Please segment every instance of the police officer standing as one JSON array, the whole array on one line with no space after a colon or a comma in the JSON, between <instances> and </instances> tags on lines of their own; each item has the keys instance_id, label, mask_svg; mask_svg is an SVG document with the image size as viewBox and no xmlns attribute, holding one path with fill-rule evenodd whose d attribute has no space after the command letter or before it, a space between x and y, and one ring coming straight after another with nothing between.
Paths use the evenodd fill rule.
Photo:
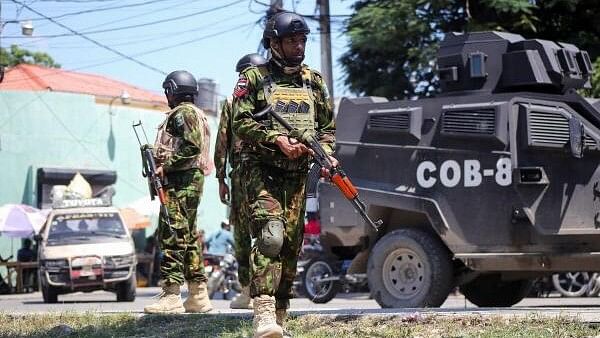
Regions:
<instances>
[{"instance_id":1,"label":"police officer standing","mask_svg":"<svg viewBox=\"0 0 600 338\"><path fill-rule=\"evenodd\" d=\"M252 303L249 293L249 283L250 237L247 222L243 217L242 193L240 187L239 165L240 159L241 141L233 134L231 125L233 117L232 110L232 103L233 99L230 95L224 103L222 107L216 142L214 158L217 178L219 182L219 192L221 201L226 204L230 201L229 224L233 225L235 257L238 263L238 277L243 291L231 301L230 307L234 309L252 309ZM244 55L237 63L235 71L239 73L251 66L264 66L268 61L258 53ZM231 191L225 181L226 175L226 167L228 159L232 169L229 175L231 184Z\"/></svg>"},{"instance_id":2,"label":"police officer standing","mask_svg":"<svg viewBox=\"0 0 600 338\"><path fill-rule=\"evenodd\" d=\"M287 136L287 130L270 118L259 121L253 120L253 115L268 105L277 103L283 116L295 127L315 134L328 154L333 154L335 126L332 109L322 75L302 64L309 27L302 17L294 13L282 12L275 15L267 22L263 35L263 46L270 49L272 57L266 66L250 67L241 73L235 89L233 130L242 140L242 153L241 178L253 239L250 264L251 271L250 294L253 298L254 308L254 337L281 337L292 290L298 256L302 245L305 202L305 184L310 157L310 151L306 146ZM330 158L335 167L337 160Z\"/></svg>"},{"instance_id":3,"label":"police officer standing","mask_svg":"<svg viewBox=\"0 0 600 338\"><path fill-rule=\"evenodd\" d=\"M162 85L170 108L165 120L159 127L154 149L158 175L162 178L167 197L168 216L161 212L158 229L160 248L163 254L160 265L160 272L163 285L158 301L144 308L145 313L162 313L209 312L212 308L207 292L207 278L204 272L202 253L197 240L196 219L197 210L203 190L204 174L208 174L210 166L209 149L209 131L206 117L202 111L194 105L194 99L198 93L197 83L193 75L186 71L174 71L167 76ZM185 279L188 284L188 298L182 303L180 288Z\"/></svg>"}]
</instances>

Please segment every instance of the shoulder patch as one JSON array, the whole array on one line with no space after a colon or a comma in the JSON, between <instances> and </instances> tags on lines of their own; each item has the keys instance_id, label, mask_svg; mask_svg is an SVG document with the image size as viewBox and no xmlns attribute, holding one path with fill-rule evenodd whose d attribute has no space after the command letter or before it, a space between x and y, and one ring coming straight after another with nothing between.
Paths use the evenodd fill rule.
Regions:
<instances>
[{"instance_id":1,"label":"shoulder patch","mask_svg":"<svg viewBox=\"0 0 600 338\"><path fill-rule=\"evenodd\" d=\"M248 93L248 81L247 77L243 74L242 73L239 77L234 89L233 95L237 98L241 98L246 96Z\"/></svg>"}]
</instances>

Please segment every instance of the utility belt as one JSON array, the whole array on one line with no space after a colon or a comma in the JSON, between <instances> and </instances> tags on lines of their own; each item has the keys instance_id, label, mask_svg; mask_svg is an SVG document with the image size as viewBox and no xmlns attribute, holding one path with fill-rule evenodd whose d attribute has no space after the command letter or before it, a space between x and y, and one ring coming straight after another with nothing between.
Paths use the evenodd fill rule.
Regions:
<instances>
[{"instance_id":1,"label":"utility belt","mask_svg":"<svg viewBox=\"0 0 600 338\"><path fill-rule=\"evenodd\" d=\"M287 158L280 150L274 150L269 147L262 145L258 147L250 146L246 147L240 154L239 157L241 165L255 165L257 164L270 166L291 173L298 172L299 174L308 172L310 160L310 156L304 156L294 160Z\"/></svg>"}]
</instances>

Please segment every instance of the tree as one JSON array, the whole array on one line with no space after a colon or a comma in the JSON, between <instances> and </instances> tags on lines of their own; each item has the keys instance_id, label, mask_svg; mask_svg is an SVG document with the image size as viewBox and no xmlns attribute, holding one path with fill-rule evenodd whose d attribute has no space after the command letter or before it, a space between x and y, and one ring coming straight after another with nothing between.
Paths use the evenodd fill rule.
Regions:
<instances>
[{"instance_id":1,"label":"tree","mask_svg":"<svg viewBox=\"0 0 600 338\"><path fill-rule=\"evenodd\" d=\"M62 66L55 62L53 58L46 53L42 52L35 52L23 49L16 45L11 45L10 49L0 48L0 65L3 65L11 67L20 64L34 64L52 68L59 68Z\"/></svg>"},{"instance_id":2,"label":"tree","mask_svg":"<svg viewBox=\"0 0 600 338\"><path fill-rule=\"evenodd\" d=\"M528 0L364 0L354 3L355 12L347 22L346 32L350 38L349 49L340 59L345 71L345 82L356 95L373 95L396 99L429 96L437 92L438 85L434 70L435 53L445 33L454 31L461 32L488 30L508 31L522 35L526 38L537 38L572 43L589 53L593 60L600 56L600 25L595 24L600 8L600 2L593 0L554 0L550 1Z\"/></svg>"},{"instance_id":3,"label":"tree","mask_svg":"<svg viewBox=\"0 0 600 338\"><path fill-rule=\"evenodd\" d=\"M592 88L589 94L589 96L596 98L600 98L600 57L598 57L594 63L593 66L594 72L592 76L591 81Z\"/></svg>"}]
</instances>

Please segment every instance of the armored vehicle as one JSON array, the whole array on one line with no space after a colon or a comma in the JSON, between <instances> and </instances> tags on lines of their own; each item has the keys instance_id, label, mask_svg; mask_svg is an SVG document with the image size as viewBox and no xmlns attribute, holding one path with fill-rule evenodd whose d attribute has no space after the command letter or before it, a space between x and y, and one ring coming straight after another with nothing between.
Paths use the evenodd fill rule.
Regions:
<instances>
[{"instance_id":1,"label":"armored vehicle","mask_svg":"<svg viewBox=\"0 0 600 338\"><path fill-rule=\"evenodd\" d=\"M378 233L365 224L335 187L324 183L319 185L319 200L323 242L338 259L353 259L352 273L366 273L371 294L382 307L437 307L443 303L453 288L458 286L468 300L479 306L511 306L526 296L534 278L563 271L600 271L600 103L581 96L576 90L588 87L592 66L588 54L572 44L525 38L515 34L496 32L476 32L467 34L448 34L440 45L437 57L441 94L429 99L394 101L373 97L342 99L337 118L337 157L359 190L373 219L383 219L384 226Z\"/></svg>"}]
</instances>

